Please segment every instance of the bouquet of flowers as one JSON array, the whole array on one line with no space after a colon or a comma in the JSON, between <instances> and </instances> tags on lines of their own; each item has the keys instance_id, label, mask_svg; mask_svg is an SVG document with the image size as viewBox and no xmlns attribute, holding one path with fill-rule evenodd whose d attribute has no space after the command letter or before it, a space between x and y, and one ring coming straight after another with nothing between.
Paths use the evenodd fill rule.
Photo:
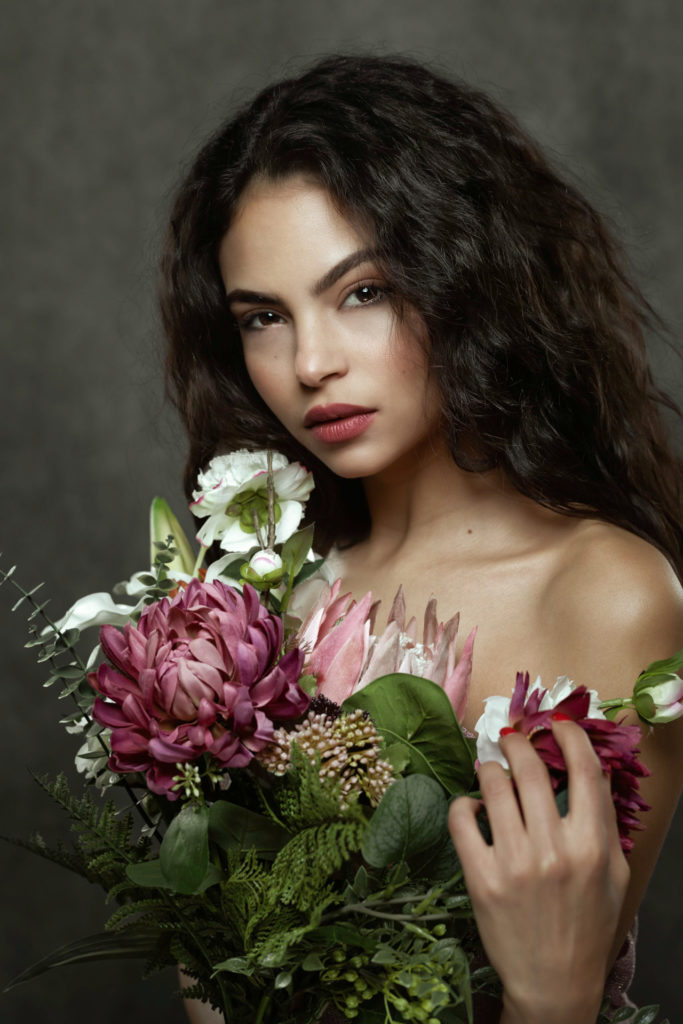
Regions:
<instances>
[{"instance_id":1,"label":"bouquet of flowers","mask_svg":"<svg viewBox=\"0 0 683 1024\"><path fill-rule=\"evenodd\" d=\"M421 639L399 592L382 631L371 594L356 602L326 575L325 564L311 553L313 527L299 528L312 483L310 473L276 453L243 451L215 458L200 477L191 508L202 519L197 558L166 502L155 498L151 511L152 567L121 586L118 603L105 593L81 598L59 622L50 621L37 597L4 572L31 608L32 645L75 710L61 721L83 740L74 760L85 778L86 795L73 796L64 776L37 781L69 813L75 837L72 847L49 848L37 834L25 846L101 885L114 909L103 931L57 951L23 973L14 984L60 964L120 956L142 957L150 970L177 963L192 980L182 995L207 1000L233 1024L286 1024L354 1020L362 1024L417 1021L439 1024L471 1021L474 993L497 993L499 983L481 948L462 872L446 828L448 801L457 794L476 794L476 760L503 759L498 743L501 727L511 726L528 735L549 769L559 802L566 801L566 769L549 724L558 709L584 727L611 779L624 850L644 804L638 793L638 729L614 722L615 712L632 703L649 722L683 713L683 684L676 674L683 656L653 665L640 677L633 697L602 709L597 694L562 677L549 691L520 673L512 698L490 697L473 738L461 728L472 662L473 633L456 657L458 617L439 623L434 602L427 607ZM99 643L83 655L81 632L99 625Z\"/></svg>"}]
</instances>

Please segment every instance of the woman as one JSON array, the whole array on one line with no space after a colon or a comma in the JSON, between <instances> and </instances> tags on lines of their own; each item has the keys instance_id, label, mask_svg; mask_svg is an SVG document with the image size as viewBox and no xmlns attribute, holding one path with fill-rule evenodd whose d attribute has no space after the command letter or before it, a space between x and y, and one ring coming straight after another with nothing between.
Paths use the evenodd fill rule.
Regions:
<instances>
[{"instance_id":1,"label":"woman","mask_svg":"<svg viewBox=\"0 0 683 1024\"><path fill-rule=\"evenodd\" d=\"M188 492L199 469L219 450L271 446L307 463L317 479L309 514L316 524L316 544L355 595L371 590L387 606L402 583L410 612L419 615L433 593L443 614L461 610L462 635L479 626L466 725L472 729L487 695L510 692L516 670L525 668L551 682L561 672L598 689L603 699L626 694L642 666L681 647L683 620L680 462L668 447L658 408L668 402L651 381L641 332L654 316L622 268L617 248L591 205L557 175L515 122L484 95L404 60L338 56L265 91L208 141L178 192L163 267L162 312L169 343L169 385L189 432ZM487 953L503 980L504 1003L490 1016L504 1024L588 1024L596 1019L606 978L629 931L674 809L683 776L681 723L644 734L640 754L653 773L642 789L652 808L627 865L619 846L608 785L582 729L559 719L553 727L570 769L572 811L559 819L544 766L520 734L501 739L519 792L496 763L481 766L480 780L494 841L487 847L476 829L476 805L464 798L452 804L451 825Z\"/></svg>"}]
</instances>

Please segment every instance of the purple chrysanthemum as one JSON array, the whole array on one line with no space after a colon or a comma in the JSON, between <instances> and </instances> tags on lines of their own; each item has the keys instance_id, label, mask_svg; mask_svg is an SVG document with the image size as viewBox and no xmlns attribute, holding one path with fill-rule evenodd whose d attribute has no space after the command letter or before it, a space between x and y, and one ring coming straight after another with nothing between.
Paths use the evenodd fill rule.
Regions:
<instances>
[{"instance_id":1,"label":"purple chrysanthemum","mask_svg":"<svg viewBox=\"0 0 683 1024\"><path fill-rule=\"evenodd\" d=\"M100 696L94 703L93 718L112 730L110 767L117 772L145 772L149 789L175 800L172 788L177 762L191 762L207 754L224 767L242 767L274 737L274 722L298 718L307 709L311 698L297 685L304 657L298 647L281 656L284 629L280 619L263 608L254 589L245 584L244 593L218 582L206 584L194 579L172 599L165 598L144 610L137 624L127 624L122 631L104 625L99 636L109 664L103 663L88 679Z\"/></svg>"}]
</instances>

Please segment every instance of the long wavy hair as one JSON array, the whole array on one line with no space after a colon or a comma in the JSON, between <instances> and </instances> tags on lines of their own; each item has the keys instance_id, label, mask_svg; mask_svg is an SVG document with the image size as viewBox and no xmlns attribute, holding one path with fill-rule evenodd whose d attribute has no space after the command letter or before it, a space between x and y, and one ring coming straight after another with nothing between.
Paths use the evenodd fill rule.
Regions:
<instances>
[{"instance_id":1,"label":"long wavy hair","mask_svg":"<svg viewBox=\"0 0 683 1024\"><path fill-rule=\"evenodd\" d=\"M398 58L339 56L322 60L302 75L271 85L221 127L200 151L176 195L162 263L160 307L168 343L167 382L188 432L190 445L185 481L188 494L199 470L217 451L272 446L312 467L317 484L307 512L316 523L318 549L352 543L368 532L369 520L361 482L339 479L294 441L260 399L246 372L237 328L226 303L216 254L246 185L256 176L276 181L301 172L322 184L342 211L370 233L399 315L405 303L419 312L427 328L433 372L439 384L450 451L459 467L473 472L501 468L521 493L562 514L603 519L647 539L667 554L681 576L683 561L681 460L669 444L661 413L675 404L655 385L645 353L644 329L659 325L656 316L625 270L620 250L600 216L573 186L561 178L514 119L480 91L437 75L421 64Z\"/></svg>"}]
</instances>

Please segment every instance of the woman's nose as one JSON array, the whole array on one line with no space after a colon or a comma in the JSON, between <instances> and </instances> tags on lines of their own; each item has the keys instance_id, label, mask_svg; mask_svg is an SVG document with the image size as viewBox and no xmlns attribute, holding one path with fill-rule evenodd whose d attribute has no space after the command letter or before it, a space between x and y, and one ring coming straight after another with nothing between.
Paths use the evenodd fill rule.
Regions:
<instances>
[{"instance_id":1,"label":"woman's nose","mask_svg":"<svg viewBox=\"0 0 683 1024\"><path fill-rule=\"evenodd\" d=\"M297 378L301 384L307 387L318 387L330 378L344 375L348 369L346 353L340 338L331 330L329 325L317 321L297 326L295 362L295 370Z\"/></svg>"}]
</instances>

